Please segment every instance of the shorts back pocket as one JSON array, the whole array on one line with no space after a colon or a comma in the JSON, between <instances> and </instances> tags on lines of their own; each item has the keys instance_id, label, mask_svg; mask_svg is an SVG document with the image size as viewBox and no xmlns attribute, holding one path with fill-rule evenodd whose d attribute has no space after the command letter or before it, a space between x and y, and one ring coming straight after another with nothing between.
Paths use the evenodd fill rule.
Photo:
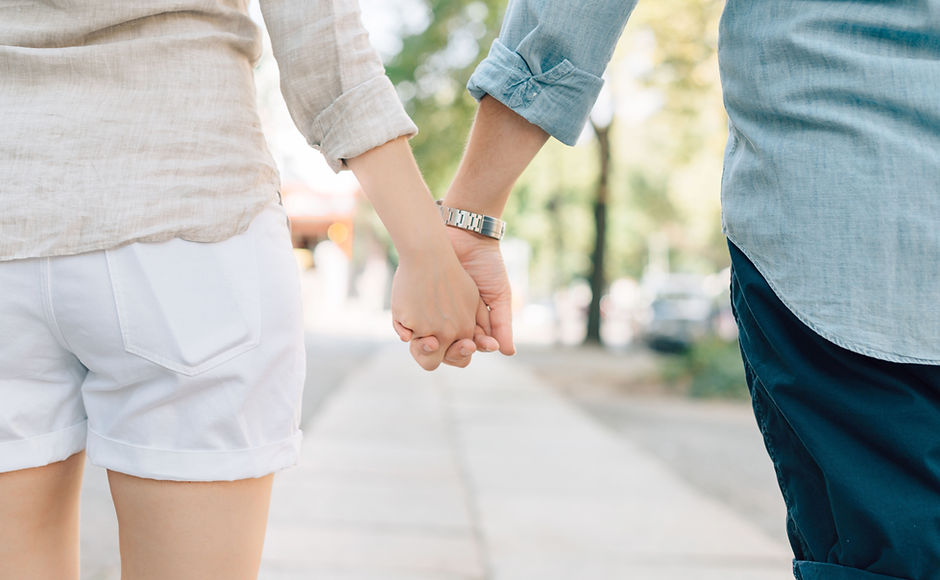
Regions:
<instances>
[{"instance_id":1,"label":"shorts back pocket","mask_svg":"<svg viewBox=\"0 0 940 580\"><path fill-rule=\"evenodd\" d=\"M260 296L257 258L254 239L250 232L217 243L198 243L176 239L161 243L135 243L106 252L112 287L125 350L170 370L186 375L199 374L257 346L260 340Z\"/></svg>"}]
</instances>

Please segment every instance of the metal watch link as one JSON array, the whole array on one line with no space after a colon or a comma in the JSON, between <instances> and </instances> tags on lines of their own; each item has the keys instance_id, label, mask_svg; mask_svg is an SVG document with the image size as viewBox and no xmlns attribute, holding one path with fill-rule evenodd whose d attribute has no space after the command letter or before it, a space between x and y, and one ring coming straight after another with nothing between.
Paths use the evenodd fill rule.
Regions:
<instances>
[{"instance_id":1,"label":"metal watch link","mask_svg":"<svg viewBox=\"0 0 940 580\"><path fill-rule=\"evenodd\" d=\"M446 225L470 231L492 238L499 240L503 238L505 231L506 223L500 219L464 210L444 206L441 200L435 201L439 207L443 220Z\"/></svg>"}]
</instances>

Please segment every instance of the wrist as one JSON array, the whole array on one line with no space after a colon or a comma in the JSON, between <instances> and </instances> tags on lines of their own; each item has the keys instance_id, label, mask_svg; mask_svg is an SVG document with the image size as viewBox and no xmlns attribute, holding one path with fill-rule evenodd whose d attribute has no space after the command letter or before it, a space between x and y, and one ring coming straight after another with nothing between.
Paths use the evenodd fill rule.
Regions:
<instances>
[{"instance_id":1,"label":"wrist","mask_svg":"<svg viewBox=\"0 0 940 580\"><path fill-rule=\"evenodd\" d=\"M472 232L455 228L447 228L446 232L454 252L456 256L461 262L479 252L499 252L500 242L494 239L481 236Z\"/></svg>"},{"instance_id":2,"label":"wrist","mask_svg":"<svg viewBox=\"0 0 940 580\"><path fill-rule=\"evenodd\" d=\"M456 257L451 247L447 230L451 229L444 226L435 207L432 218L427 219L415 220L411 227L391 237L400 261L418 262L425 263Z\"/></svg>"},{"instance_id":3,"label":"wrist","mask_svg":"<svg viewBox=\"0 0 940 580\"><path fill-rule=\"evenodd\" d=\"M437 205L445 225L454 228L474 233L481 236L497 240L501 240L505 233L506 223L498 218L480 213L445 205L442 201L438 201Z\"/></svg>"},{"instance_id":4,"label":"wrist","mask_svg":"<svg viewBox=\"0 0 940 580\"><path fill-rule=\"evenodd\" d=\"M492 195L479 194L469 187L457 187L455 183L448 191L441 201L446 206L460 209L501 219L509 193Z\"/></svg>"}]
</instances>

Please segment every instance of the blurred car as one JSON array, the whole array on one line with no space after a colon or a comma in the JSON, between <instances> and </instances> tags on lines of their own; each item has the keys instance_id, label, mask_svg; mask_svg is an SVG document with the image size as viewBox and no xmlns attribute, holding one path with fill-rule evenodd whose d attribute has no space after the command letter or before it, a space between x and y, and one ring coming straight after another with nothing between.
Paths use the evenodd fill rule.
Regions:
<instances>
[{"instance_id":1,"label":"blurred car","mask_svg":"<svg viewBox=\"0 0 940 580\"><path fill-rule=\"evenodd\" d=\"M695 276L672 276L657 287L650 304L650 317L644 336L646 344L652 349L665 352L681 352L687 349L695 342L709 335L712 330L712 322L714 311L714 301L704 288L701 280Z\"/></svg>"}]
</instances>

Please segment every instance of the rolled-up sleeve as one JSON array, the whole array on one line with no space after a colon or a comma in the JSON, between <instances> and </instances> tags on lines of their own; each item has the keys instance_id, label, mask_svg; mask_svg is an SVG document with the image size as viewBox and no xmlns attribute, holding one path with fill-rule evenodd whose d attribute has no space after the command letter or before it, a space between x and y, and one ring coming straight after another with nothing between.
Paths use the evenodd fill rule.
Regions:
<instances>
[{"instance_id":1,"label":"rolled-up sleeve","mask_svg":"<svg viewBox=\"0 0 940 580\"><path fill-rule=\"evenodd\" d=\"M498 39L494 42L488 55L475 70L468 83L468 90L478 100L487 94L497 99L531 122L566 144L575 144L603 85L602 76L628 18L636 4L636 0L511 0Z\"/></svg>"},{"instance_id":2,"label":"rolled-up sleeve","mask_svg":"<svg viewBox=\"0 0 940 580\"><path fill-rule=\"evenodd\" d=\"M280 71L282 92L293 120L310 145L321 151L335 172L344 169L344 159L353 158L375 147L401 136L411 136L417 133L417 128L407 114L376 52L369 42L367 33L362 25L357 0L260 0L263 16L271 38L274 55Z\"/></svg>"}]
</instances>

